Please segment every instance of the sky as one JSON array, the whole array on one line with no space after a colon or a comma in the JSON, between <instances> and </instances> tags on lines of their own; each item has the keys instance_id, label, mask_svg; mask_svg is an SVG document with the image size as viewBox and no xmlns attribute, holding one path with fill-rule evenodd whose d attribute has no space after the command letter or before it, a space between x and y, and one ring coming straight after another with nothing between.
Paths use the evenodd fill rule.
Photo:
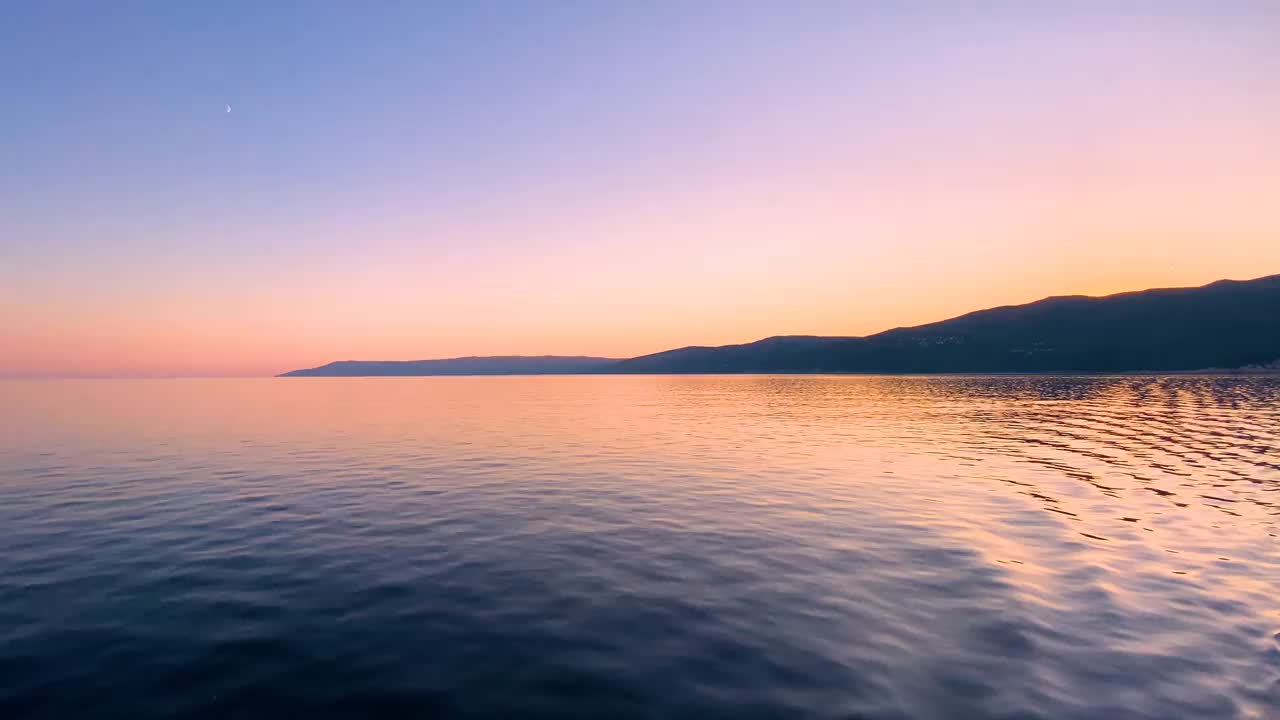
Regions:
<instances>
[{"instance_id":1,"label":"sky","mask_svg":"<svg viewBox=\"0 0 1280 720\"><path fill-rule=\"evenodd\" d=\"M634 355L687 345L745 342L776 334L860 335L1052 295L1095 294L1280 274L1280 2L789 1L289 2L19 2L0 7L0 377L266 375L343 359L404 359L501 354Z\"/></svg>"}]
</instances>

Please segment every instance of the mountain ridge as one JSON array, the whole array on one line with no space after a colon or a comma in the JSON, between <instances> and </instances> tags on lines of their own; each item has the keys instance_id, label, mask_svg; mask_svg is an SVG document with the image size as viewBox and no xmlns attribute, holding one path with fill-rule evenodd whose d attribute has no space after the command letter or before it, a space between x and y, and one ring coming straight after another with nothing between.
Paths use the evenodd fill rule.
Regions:
<instances>
[{"instance_id":1,"label":"mountain ridge","mask_svg":"<svg viewBox=\"0 0 1280 720\"><path fill-rule=\"evenodd\" d=\"M621 374L728 373L997 373L1048 372L1186 372L1195 370L1275 367L1280 360L1280 277L1280 273L1249 280L1220 280L1196 287L1155 288L1099 296L1071 295L1051 296L1029 303L988 308L921 325L899 327L864 336L775 335L752 342L718 346L688 346L625 359L543 356L536 357L564 370L546 371L522 356L476 357L420 361L346 361L285 375L323 375L322 369L338 366L334 375L373 374L563 374L573 372ZM488 367L484 373L458 370L466 363ZM378 365L398 366L402 372L374 372ZM452 362L454 370L443 371Z\"/></svg>"}]
</instances>

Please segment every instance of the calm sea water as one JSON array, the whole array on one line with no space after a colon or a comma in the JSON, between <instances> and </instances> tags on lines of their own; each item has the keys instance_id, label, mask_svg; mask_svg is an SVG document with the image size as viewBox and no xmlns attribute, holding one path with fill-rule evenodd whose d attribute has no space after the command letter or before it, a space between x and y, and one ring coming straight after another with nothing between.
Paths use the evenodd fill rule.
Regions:
<instances>
[{"instance_id":1,"label":"calm sea water","mask_svg":"<svg viewBox=\"0 0 1280 720\"><path fill-rule=\"evenodd\" d=\"M1280 379L1231 377L752 377L748 376L336 379L0 382L0 715L5 718L530 717L563 718L1278 718L1280 699Z\"/></svg>"}]
</instances>

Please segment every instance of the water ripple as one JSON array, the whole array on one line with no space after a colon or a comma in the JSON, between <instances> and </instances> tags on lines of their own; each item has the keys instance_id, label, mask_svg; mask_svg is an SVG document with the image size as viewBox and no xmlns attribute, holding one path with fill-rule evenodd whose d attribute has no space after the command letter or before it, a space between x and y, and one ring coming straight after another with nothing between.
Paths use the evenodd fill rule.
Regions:
<instances>
[{"instance_id":1,"label":"water ripple","mask_svg":"<svg viewBox=\"0 0 1280 720\"><path fill-rule=\"evenodd\" d=\"M0 392L0 717L275 717L294 712L323 717L912 718L1280 718L1280 379L1260 377L783 377L747 376L4 382Z\"/></svg>"}]
</instances>

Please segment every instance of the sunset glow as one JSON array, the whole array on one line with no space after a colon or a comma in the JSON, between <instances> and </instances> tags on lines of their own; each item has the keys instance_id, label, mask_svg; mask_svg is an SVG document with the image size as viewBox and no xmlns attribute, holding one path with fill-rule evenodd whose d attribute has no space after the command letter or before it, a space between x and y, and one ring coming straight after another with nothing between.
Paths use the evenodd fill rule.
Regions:
<instances>
[{"instance_id":1,"label":"sunset glow","mask_svg":"<svg viewBox=\"0 0 1280 720\"><path fill-rule=\"evenodd\" d=\"M744 342L775 334L859 335L1058 294L1096 294L1280 273L1280 4L1162 4L1121 11L1106 3L1064 4L1061 10L899 10L897 4L813 3L802 13L783 3L542 4L370 9L358 19L308 5L266 11L254 3L154 4L148 8L55 8L36 3L10 10L0 33L0 82L8 91L0 132L0 376L266 375L341 359L406 359L495 354L584 354L623 357L687 345Z\"/></svg>"}]
</instances>

